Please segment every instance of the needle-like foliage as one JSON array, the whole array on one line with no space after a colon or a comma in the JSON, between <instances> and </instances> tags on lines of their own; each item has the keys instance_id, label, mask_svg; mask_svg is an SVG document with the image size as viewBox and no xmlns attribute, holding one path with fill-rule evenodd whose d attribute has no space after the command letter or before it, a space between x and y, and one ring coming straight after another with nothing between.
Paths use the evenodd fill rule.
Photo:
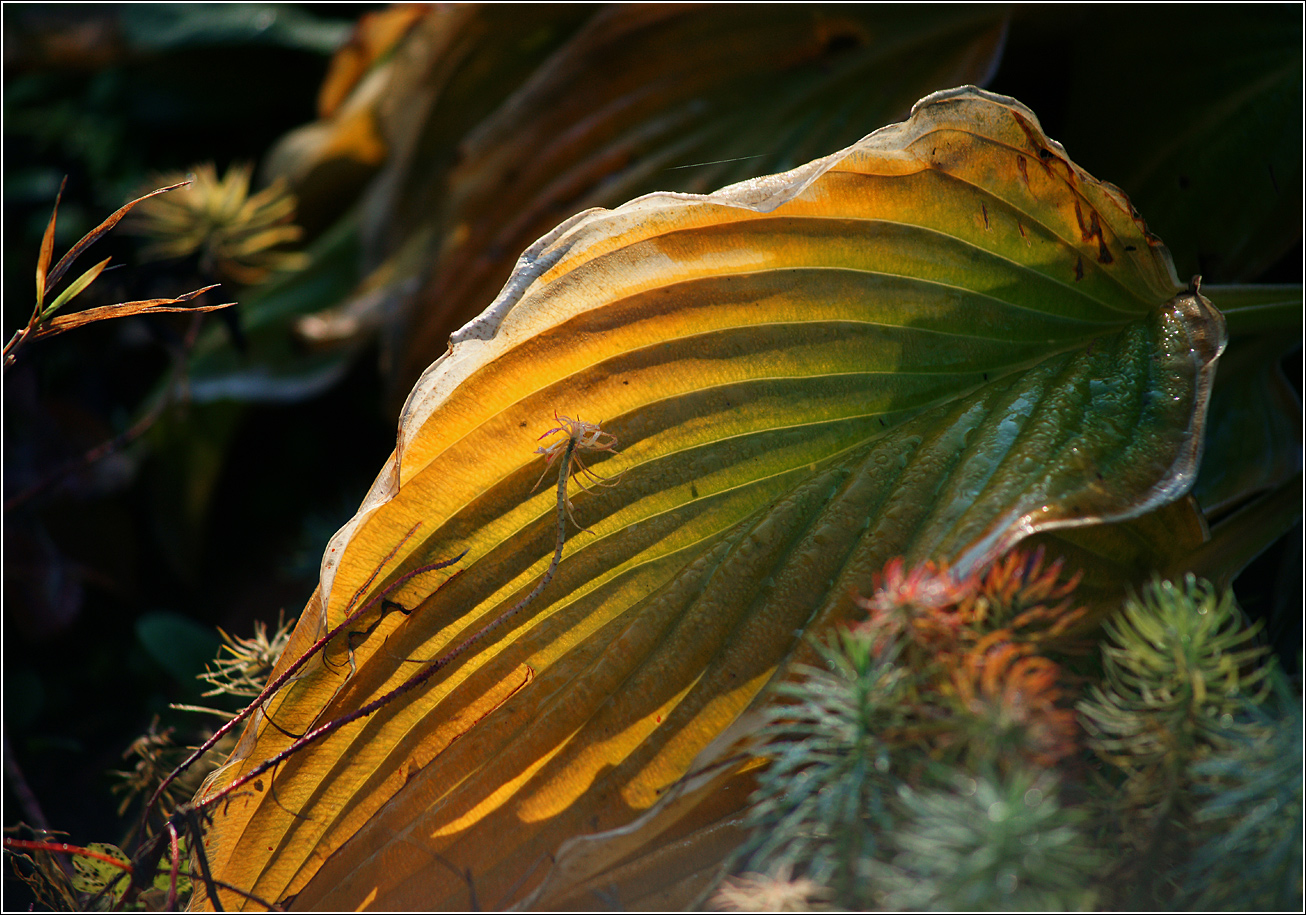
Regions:
<instances>
[{"instance_id":1,"label":"needle-like foliage","mask_svg":"<svg viewBox=\"0 0 1306 915\"><path fill-rule=\"evenodd\" d=\"M772 761L761 777L751 818L757 830L741 856L753 882L729 884L715 900L716 905L740 907L793 889L794 880L811 880L828 895L803 893L810 903L831 898L843 906L1069 906L1086 902L1086 875L1099 865L1098 855L1080 855L1079 813L1067 813L1051 797L1056 776L1046 770L1080 751L1079 732L1058 663L1036 653L1041 643L1061 635L1082 615L1071 600L1076 577L1061 581L1061 563L1044 566L1042 553L1017 552L977 575L960 579L934 561L908 568L901 559L887 563L874 594L860 601L869 617L819 649L826 667L802 669L797 679L777 687L789 703L771 710L758 752ZM937 871L914 861L920 843L936 843L949 862ZM976 779L968 777L969 793L957 790L959 773L983 773L985 809L974 812ZM1000 799L1017 790L1016 814L995 823L986 818ZM927 812L944 807L946 828L962 831L938 836L926 828ZM1057 869L1062 859L1077 861L1074 867Z\"/></svg>"},{"instance_id":2,"label":"needle-like foliage","mask_svg":"<svg viewBox=\"0 0 1306 915\"><path fill-rule=\"evenodd\" d=\"M877 885L884 888L878 903L889 910L953 910L996 911L1085 909L1093 904L1092 878L1102 859L1084 837L1082 812L1062 806L1057 797L1057 778L1050 772L1024 768L1002 777L990 771L975 777L959 773L945 789L917 790L902 785L897 796L903 812L892 839L897 851L890 864L871 867Z\"/></svg>"},{"instance_id":3,"label":"needle-like foliage","mask_svg":"<svg viewBox=\"0 0 1306 915\"><path fill-rule=\"evenodd\" d=\"M1280 678L1273 712L1249 703L1245 713L1248 725L1239 731L1231 744L1193 766L1197 795L1202 799L1193 818L1206 839L1192 855L1184 874L1187 897L1194 908L1289 910L1300 910L1303 898L1303 706Z\"/></svg>"},{"instance_id":4,"label":"needle-like foliage","mask_svg":"<svg viewBox=\"0 0 1306 915\"><path fill-rule=\"evenodd\" d=\"M1263 698L1269 667L1260 663L1266 651L1253 643L1257 628L1246 626L1230 592L1218 596L1213 586L1190 575L1182 584L1157 580L1126 602L1121 615L1104 625L1109 641L1103 645L1104 676L1079 708L1098 754L1125 772L1127 801L1138 808L1152 805L1185 778L1184 770L1210 747L1227 745L1236 722L1235 717L1249 699Z\"/></svg>"},{"instance_id":5,"label":"needle-like foliage","mask_svg":"<svg viewBox=\"0 0 1306 915\"><path fill-rule=\"evenodd\" d=\"M793 703L773 709L762 735L771 765L760 777L758 801L751 814L755 837L742 849L752 871L776 873L803 861L808 876L821 885L835 887L842 896L855 895L857 861L877 854L880 833L891 824L888 804L900 776L894 773L894 757L904 751L894 746L892 735L910 722L913 707L905 700L915 673L900 663L897 644L875 645L866 634L845 632L820 649L826 668L803 668L801 681L780 685L780 693Z\"/></svg>"},{"instance_id":6,"label":"needle-like foliage","mask_svg":"<svg viewBox=\"0 0 1306 915\"><path fill-rule=\"evenodd\" d=\"M251 698L257 696L266 685L276 662L289 640L291 626L279 616L277 624L270 637L265 622L255 621L253 638L244 638L231 635L219 628L224 643L213 663L199 678L213 687L202 695L207 697L224 694Z\"/></svg>"}]
</instances>

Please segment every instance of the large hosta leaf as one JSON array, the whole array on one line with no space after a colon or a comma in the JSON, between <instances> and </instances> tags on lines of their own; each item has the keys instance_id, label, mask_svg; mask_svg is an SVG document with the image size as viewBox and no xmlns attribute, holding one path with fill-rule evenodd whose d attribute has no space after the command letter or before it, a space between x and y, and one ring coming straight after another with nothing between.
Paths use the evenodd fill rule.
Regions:
<instances>
[{"instance_id":1,"label":"large hosta leaf","mask_svg":"<svg viewBox=\"0 0 1306 915\"><path fill-rule=\"evenodd\" d=\"M616 484L573 495L577 520L555 578L528 608L415 691L304 750L217 807L206 845L217 877L267 900L314 908L556 905L608 866L735 810L746 794L728 751L769 681L785 671L804 632L817 634L849 616L887 558L938 556L972 569L1031 533L1141 517L1184 494L1195 474L1210 381L1224 341L1223 320L1204 298L1179 287L1167 254L1119 191L1078 170L1019 102L968 88L933 94L907 120L795 171L745 182L707 196L656 194L572 218L528 249L499 297L425 374L406 404L396 449L357 515L329 544L320 585L281 664L406 570L467 551L455 572L425 573L388 596L406 611L374 616L276 697L212 785L211 792L292 743L293 736L379 697L514 605L536 585L554 553L557 504L535 441L557 414L601 421L619 446L590 465ZM650 891L648 883L616 890L615 906Z\"/></svg>"}]
</instances>

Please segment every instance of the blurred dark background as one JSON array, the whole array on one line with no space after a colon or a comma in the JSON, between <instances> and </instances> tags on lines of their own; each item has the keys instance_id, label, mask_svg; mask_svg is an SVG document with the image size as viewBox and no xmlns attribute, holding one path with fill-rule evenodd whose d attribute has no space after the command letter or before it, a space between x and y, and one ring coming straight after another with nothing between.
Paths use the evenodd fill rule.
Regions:
<instances>
[{"instance_id":1,"label":"blurred dark background","mask_svg":"<svg viewBox=\"0 0 1306 915\"><path fill-rule=\"evenodd\" d=\"M294 618L312 591L325 541L353 512L393 445L394 421L383 404L374 357L357 359L354 370L326 395L294 405L196 405L169 410L142 439L4 513L4 754L18 763L52 828L69 831L73 841L122 841L108 770L132 768L122 753L158 714L187 734L213 719L167 710L169 702L200 702L197 674L220 645L215 627L249 636L256 618L275 622L279 608ZM220 175L233 163L255 162L281 133L316 117L316 98L331 56L359 16L378 3L287 7L266 5L162 10L153 7L9 5L4 6L4 322L6 338L29 317L37 252L61 178L67 176L55 244L55 258L159 173L213 161ZM107 322L31 344L4 378L4 492L7 500L131 425L170 367L170 355L188 329L189 315L166 315ZM198 287L192 263L141 263L141 241L118 228L101 239L70 275L106 256L125 267L105 274L74 304L84 306L179 293ZM4 822L31 821L5 778ZM5 908L19 904L6 863ZM232 291L218 288L203 301L231 301Z\"/></svg>"},{"instance_id":2,"label":"blurred dark background","mask_svg":"<svg viewBox=\"0 0 1306 915\"><path fill-rule=\"evenodd\" d=\"M134 444L52 483L51 472L132 425L166 377L192 318L180 314L108 322L30 345L4 379L4 723L6 760L17 764L50 825L77 843L122 839L109 770L130 767L122 752L159 715L189 740L205 719L168 710L168 703L200 701L196 675L219 646L215 627L246 636L257 621L298 614L315 585L321 553L330 535L349 518L393 446L395 414L374 344L355 353L340 379L319 394L291 403L179 403ZM4 15L4 331L6 339L29 315L37 252L61 178L67 176L55 244L56 257L158 174L213 161L220 175L234 163L258 163L281 135L318 117L317 100L331 57L359 18L381 4L60 6L6 4ZM1019 7L989 88L1023 100L1086 170L1125 186L1138 114L1119 114L1122 80L1142 96L1163 100L1215 55L1256 54L1259 34L1296 25L1290 44L1300 45L1300 10L1285 8L1249 28L1246 7L1148 8ZM1294 669L1300 660L1301 527L1257 560L1238 583L1245 608L1274 622L1284 659ZM115 229L78 266L109 256L123 268L106 273L78 302L78 307L184 292L202 283L194 261L143 262L140 238ZM1301 282L1301 236L1246 278L1263 282ZM239 363L244 335L239 305L235 321L206 316ZM4 824L30 819L30 806L20 802L10 773L5 780ZM1189 259L1213 281L1220 281L1219 251L1194 248ZM6 868L5 906L26 905ZM240 300L239 290L218 289L205 302ZM1286 364L1300 396L1299 349ZM1165 119L1165 103L1129 107ZM1159 196L1189 189L1184 176ZM1297 145L1301 121L1283 133ZM8 503L36 485L40 494Z\"/></svg>"}]
</instances>

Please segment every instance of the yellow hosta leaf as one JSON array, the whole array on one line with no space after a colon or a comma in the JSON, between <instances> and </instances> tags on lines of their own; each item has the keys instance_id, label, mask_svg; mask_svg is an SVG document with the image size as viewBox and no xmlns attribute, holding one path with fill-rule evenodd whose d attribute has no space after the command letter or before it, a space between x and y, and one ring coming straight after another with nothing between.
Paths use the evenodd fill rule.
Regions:
<instances>
[{"instance_id":1,"label":"yellow hosta leaf","mask_svg":"<svg viewBox=\"0 0 1306 915\"><path fill-rule=\"evenodd\" d=\"M614 873L627 875L612 904L678 898L649 862L730 819L749 777L732 751L773 678L784 675L804 632L817 635L851 616L888 558L944 557L964 572L992 560L1028 534L1139 518L1184 494L1194 478L1210 381L1225 339L1222 318L1196 290L1182 291L1166 253L1119 191L1076 168L1020 103L968 87L926 97L907 120L796 170L740 183L710 195L656 194L572 217L528 249L500 295L423 376L405 406L395 451L356 515L327 546L320 584L279 667L411 569L466 553L456 566L412 577L340 636L269 702L203 796L212 797L316 728L342 718L428 670L422 685L301 749L214 806L205 846L216 877L261 898L308 909L501 907L518 901L553 908ZM521 611L464 650L459 645L521 603L551 568L561 514L552 471L536 448L556 415L600 423L617 448L584 455L604 484L567 490L575 511L555 577ZM248 902L222 890L225 907Z\"/></svg>"}]
</instances>

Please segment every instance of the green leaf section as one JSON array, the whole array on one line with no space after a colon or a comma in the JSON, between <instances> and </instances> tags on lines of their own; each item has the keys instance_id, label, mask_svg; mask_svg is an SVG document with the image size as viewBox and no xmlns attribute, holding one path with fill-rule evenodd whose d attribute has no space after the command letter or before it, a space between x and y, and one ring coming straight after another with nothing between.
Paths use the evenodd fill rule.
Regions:
<instances>
[{"instance_id":1,"label":"green leaf section","mask_svg":"<svg viewBox=\"0 0 1306 915\"><path fill-rule=\"evenodd\" d=\"M199 673L204 671L209 660L216 653L219 641L213 630L177 613L157 611L142 616L135 625L138 639L152 658L181 684L190 687Z\"/></svg>"},{"instance_id":2,"label":"green leaf section","mask_svg":"<svg viewBox=\"0 0 1306 915\"><path fill-rule=\"evenodd\" d=\"M125 853L115 846L105 843L90 843L85 850L118 861L123 866L118 866L100 858L87 855L72 855L73 871L72 885L77 892L91 894L106 893L112 902L118 902L127 890L130 880L130 862Z\"/></svg>"},{"instance_id":3,"label":"green leaf section","mask_svg":"<svg viewBox=\"0 0 1306 915\"><path fill-rule=\"evenodd\" d=\"M387 597L404 609L351 636L269 704L276 727L251 728L219 787L309 729L378 697L515 605L535 586L554 553L557 507L535 440L562 415L602 421L620 453L591 455L590 468L614 484L570 493L582 533L571 532L556 578L528 609L417 691L289 759L256 790L216 809L208 853L220 878L269 900L294 892L305 907L470 905L462 870L469 867L480 898L522 899L548 871L521 884L522 869L548 860L568 837L628 827L687 773L726 753L725 733L791 661L799 638L847 620L889 557L948 558L967 571L1033 533L1104 521L1133 523L1185 492L1194 476L1213 367L1224 345L1223 319L1199 294L1179 292L1168 257L1119 192L1077 169L1018 102L967 88L933 95L908 120L809 166L702 197L654 195L571 219L528 250L498 301L460 333L408 399L396 452L356 516L327 547L321 593L299 622L300 645L409 568L468 551L456 574L420 577ZM533 899L546 906L589 873L568 870Z\"/></svg>"},{"instance_id":4,"label":"green leaf section","mask_svg":"<svg viewBox=\"0 0 1306 915\"><path fill-rule=\"evenodd\" d=\"M1211 402L1202 469L1192 492L1213 522L1240 503L1289 479L1302 468L1302 406L1281 368L1281 358L1302 344L1298 337L1267 333L1257 336L1232 338L1221 363Z\"/></svg>"},{"instance_id":5,"label":"green leaf section","mask_svg":"<svg viewBox=\"0 0 1306 915\"><path fill-rule=\"evenodd\" d=\"M1300 332L1303 325L1303 288L1300 284L1290 285L1233 285L1203 286L1204 293L1216 303L1226 318L1230 333L1234 335L1286 331Z\"/></svg>"}]
</instances>

